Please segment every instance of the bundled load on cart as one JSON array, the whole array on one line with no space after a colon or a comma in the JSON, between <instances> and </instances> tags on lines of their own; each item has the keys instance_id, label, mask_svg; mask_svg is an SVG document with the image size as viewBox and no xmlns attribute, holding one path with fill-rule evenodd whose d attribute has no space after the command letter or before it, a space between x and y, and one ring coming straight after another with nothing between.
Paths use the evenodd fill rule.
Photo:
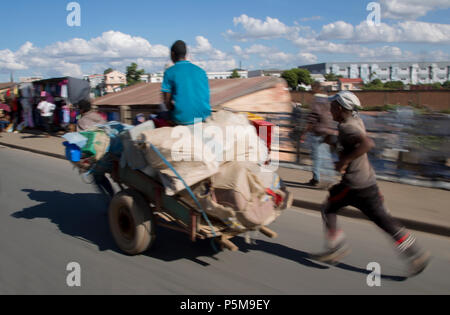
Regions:
<instances>
[{"instance_id":1,"label":"bundled load on cart","mask_svg":"<svg viewBox=\"0 0 450 315\"><path fill-rule=\"evenodd\" d=\"M89 167L97 168L99 164L122 187L128 187L115 195L110 205L109 218L112 233L119 247L128 254L138 254L149 248L155 237L155 224L161 225L190 234L192 240L211 238L224 247L234 250L238 248L228 240L237 235L250 231L260 231L271 238L277 235L267 228L293 201L277 174L267 165L269 154L266 142L259 137L257 131L245 115L220 110L205 122L187 126L166 127L155 129L151 121L135 127L128 126L117 123L98 127L90 132L95 135L92 140L82 144L81 152L87 152L85 147L89 142L92 149L86 158L82 155L76 165L85 170Z\"/></svg>"}]
</instances>

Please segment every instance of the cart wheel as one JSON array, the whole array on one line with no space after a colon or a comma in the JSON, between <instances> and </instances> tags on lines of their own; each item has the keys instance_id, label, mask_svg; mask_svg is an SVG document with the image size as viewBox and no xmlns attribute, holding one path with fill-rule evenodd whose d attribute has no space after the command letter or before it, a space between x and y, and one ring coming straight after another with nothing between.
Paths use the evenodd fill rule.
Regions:
<instances>
[{"instance_id":1,"label":"cart wheel","mask_svg":"<svg viewBox=\"0 0 450 315\"><path fill-rule=\"evenodd\" d=\"M149 249L155 239L155 228L152 213L146 201L138 192L129 189L121 192L114 196L109 207L109 221L110 229L118 247L127 254L132 255L137 255Z\"/></svg>"}]
</instances>

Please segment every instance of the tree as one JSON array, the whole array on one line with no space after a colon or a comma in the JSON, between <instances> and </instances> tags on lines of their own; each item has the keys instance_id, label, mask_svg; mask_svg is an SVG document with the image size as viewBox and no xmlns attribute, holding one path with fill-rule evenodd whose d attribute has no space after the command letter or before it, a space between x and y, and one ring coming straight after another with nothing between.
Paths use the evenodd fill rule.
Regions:
<instances>
[{"instance_id":1,"label":"tree","mask_svg":"<svg viewBox=\"0 0 450 315\"><path fill-rule=\"evenodd\" d=\"M364 89L369 90L382 90L384 89L384 85L380 79L376 79L367 84L365 84Z\"/></svg>"},{"instance_id":2,"label":"tree","mask_svg":"<svg viewBox=\"0 0 450 315\"><path fill-rule=\"evenodd\" d=\"M395 90L403 90L404 88L404 83L401 81L389 81L391 82L387 82L384 84L384 88Z\"/></svg>"},{"instance_id":3,"label":"tree","mask_svg":"<svg viewBox=\"0 0 450 315\"><path fill-rule=\"evenodd\" d=\"M294 90L297 88L298 84L298 77L296 73L295 72L291 70L287 70L282 73L281 77L286 80L287 83L290 88Z\"/></svg>"},{"instance_id":4,"label":"tree","mask_svg":"<svg viewBox=\"0 0 450 315\"><path fill-rule=\"evenodd\" d=\"M112 68L109 68L104 71L104 75L106 75L114 71Z\"/></svg>"},{"instance_id":5,"label":"tree","mask_svg":"<svg viewBox=\"0 0 450 315\"><path fill-rule=\"evenodd\" d=\"M450 80L447 81L442 84L442 87L446 89L450 89Z\"/></svg>"},{"instance_id":6,"label":"tree","mask_svg":"<svg viewBox=\"0 0 450 315\"><path fill-rule=\"evenodd\" d=\"M145 69L137 70L138 66L136 63L132 63L131 65L127 67L127 71L126 76L128 85L130 86L138 83L141 82L141 74L142 76L145 72Z\"/></svg>"},{"instance_id":7,"label":"tree","mask_svg":"<svg viewBox=\"0 0 450 315\"><path fill-rule=\"evenodd\" d=\"M237 69L233 70L231 77L230 77L231 79L240 78L240 76L237 70L235 70Z\"/></svg>"},{"instance_id":8,"label":"tree","mask_svg":"<svg viewBox=\"0 0 450 315\"><path fill-rule=\"evenodd\" d=\"M310 85L314 82L309 71L305 69L304 69L295 68L291 70L297 75L298 84L303 84L307 86Z\"/></svg>"},{"instance_id":9,"label":"tree","mask_svg":"<svg viewBox=\"0 0 450 315\"><path fill-rule=\"evenodd\" d=\"M442 87L442 85L438 82L431 84L432 89L441 89Z\"/></svg>"},{"instance_id":10,"label":"tree","mask_svg":"<svg viewBox=\"0 0 450 315\"><path fill-rule=\"evenodd\" d=\"M286 80L288 84L291 89L296 90L299 84L310 85L314 84L314 80L312 79L309 71L305 69L293 68L282 73L282 77Z\"/></svg>"}]
</instances>

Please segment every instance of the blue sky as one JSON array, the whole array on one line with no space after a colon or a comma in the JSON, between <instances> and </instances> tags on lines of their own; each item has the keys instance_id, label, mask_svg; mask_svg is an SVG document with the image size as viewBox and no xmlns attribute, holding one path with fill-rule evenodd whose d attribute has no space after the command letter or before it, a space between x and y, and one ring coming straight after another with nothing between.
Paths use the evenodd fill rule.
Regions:
<instances>
[{"instance_id":1,"label":"blue sky","mask_svg":"<svg viewBox=\"0 0 450 315\"><path fill-rule=\"evenodd\" d=\"M81 7L81 27L69 27L66 22L68 0L17 0L2 4L2 17L0 24L4 30L10 29L9 34L0 38L0 81L8 80L12 71L16 79L21 76L40 75L47 77L57 75L70 75L77 76L98 72L110 66L123 71L128 64L136 61L149 72L162 71L169 60L168 49L175 40L182 39L189 44L192 60L209 71L230 69L242 63L245 69L288 68L311 63L331 61L411 61L450 61L450 0L379 0L381 7L381 26L369 26L365 20L370 12L365 9L370 1L356 0L337 1L323 0L312 1L292 0L229 0L225 1L209 0L178 1L142 0L117 1L113 0L77 0Z\"/></svg>"}]
</instances>

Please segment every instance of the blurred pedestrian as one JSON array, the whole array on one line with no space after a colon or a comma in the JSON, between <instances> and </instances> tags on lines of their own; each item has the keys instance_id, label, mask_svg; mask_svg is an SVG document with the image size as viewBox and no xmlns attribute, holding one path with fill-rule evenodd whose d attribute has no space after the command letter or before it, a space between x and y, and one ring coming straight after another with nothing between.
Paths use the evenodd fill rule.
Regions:
<instances>
[{"instance_id":1,"label":"blurred pedestrian","mask_svg":"<svg viewBox=\"0 0 450 315\"><path fill-rule=\"evenodd\" d=\"M144 114L140 113L138 114L137 114L134 120L133 125L136 126L146 122L146 116Z\"/></svg>"},{"instance_id":2,"label":"blurred pedestrian","mask_svg":"<svg viewBox=\"0 0 450 315\"><path fill-rule=\"evenodd\" d=\"M18 132L16 131L19 124L20 118L20 111L21 113L19 101L17 96L16 96L11 100L10 105L11 103L11 123L13 124L12 131L16 133Z\"/></svg>"},{"instance_id":3,"label":"blurred pedestrian","mask_svg":"<svg viewBox=\"0 0 450 315\"><path fill-rule=\"evenodd\" d=\"M114 195L114 190L109 179L106 177L106 173L112 168L113 159L113 155L108 151L101 160L96 162L95 167L91 170L96 187L99 192L110 200ZM94 126L105 124L107 123L100 113L95 110L93 110L90 101L86 100L81 100L77 105L80 112L81 117L77 123L77 131L87 131L96 127Z\"/></svg>"},{"instance_id":4,"label":"blurred pedestrian","mask_svg":"<svg viewBox=\"0 0 450 315\"><path fill-rule=\"evenodd\" d=\"M332 183L334 173L333 171L331 154L329 145L323 141L327 136L337 133L333 130L331 113L330 112L328 96L323 94L315 94L313 103L311 106L311 112L308 116L307 120L307 124L300 137L300 142L304 144L307 133L311 133L311 154L313 165L313 178L306 184L313 187L318 187L323 179L321 175L325 175L327 181Z\"/></svg>"},{"instance_id":5,"label":"blurred pedestrian","mask_svg":"<svg viewBox=\"0 0 450 315\"><path fill-rule=\"evenodd\" d=\"M52 124L54 111L56 107L55 105L49 102L47 102L47 100L46 96L42 96L41 98L41 102L38 104L37 108L40 112L41 117L44 128L47 134L46 137L50 137L52 133Z\"/></svg>"},{"instance_id":6,"label":"blurred pedestrian","mask_svg":"<svg viewBox=\"0 0 450 315\"><path fill-rule=\"evenodd\" d=\"M343 175L341 182L330 189L330 195L322 210L322 215L326 231L327 249L325 253L313 256L317 260L327 262L337 262L347 255L349 250L343 231L337 228L337 211L346 206L352 206L359 209L380 228L391 236L398 251L409 261L409 276L417 275L425 269L430 259L430 254L422 250L417 244L415 237L397 222L392 217L386 210L383 197L376 182L375 173L368 159L367 153L376 145L367 135L364 124L357 114L357 109L361 107L361 103L354 93L343 91L331 98L331 112L334 120L339 123L338 129L339 133L337 138L329 136L326 140L330 143L340 146L339 160L336 164L336 170Z\"/></svg>"}]
</instances>

